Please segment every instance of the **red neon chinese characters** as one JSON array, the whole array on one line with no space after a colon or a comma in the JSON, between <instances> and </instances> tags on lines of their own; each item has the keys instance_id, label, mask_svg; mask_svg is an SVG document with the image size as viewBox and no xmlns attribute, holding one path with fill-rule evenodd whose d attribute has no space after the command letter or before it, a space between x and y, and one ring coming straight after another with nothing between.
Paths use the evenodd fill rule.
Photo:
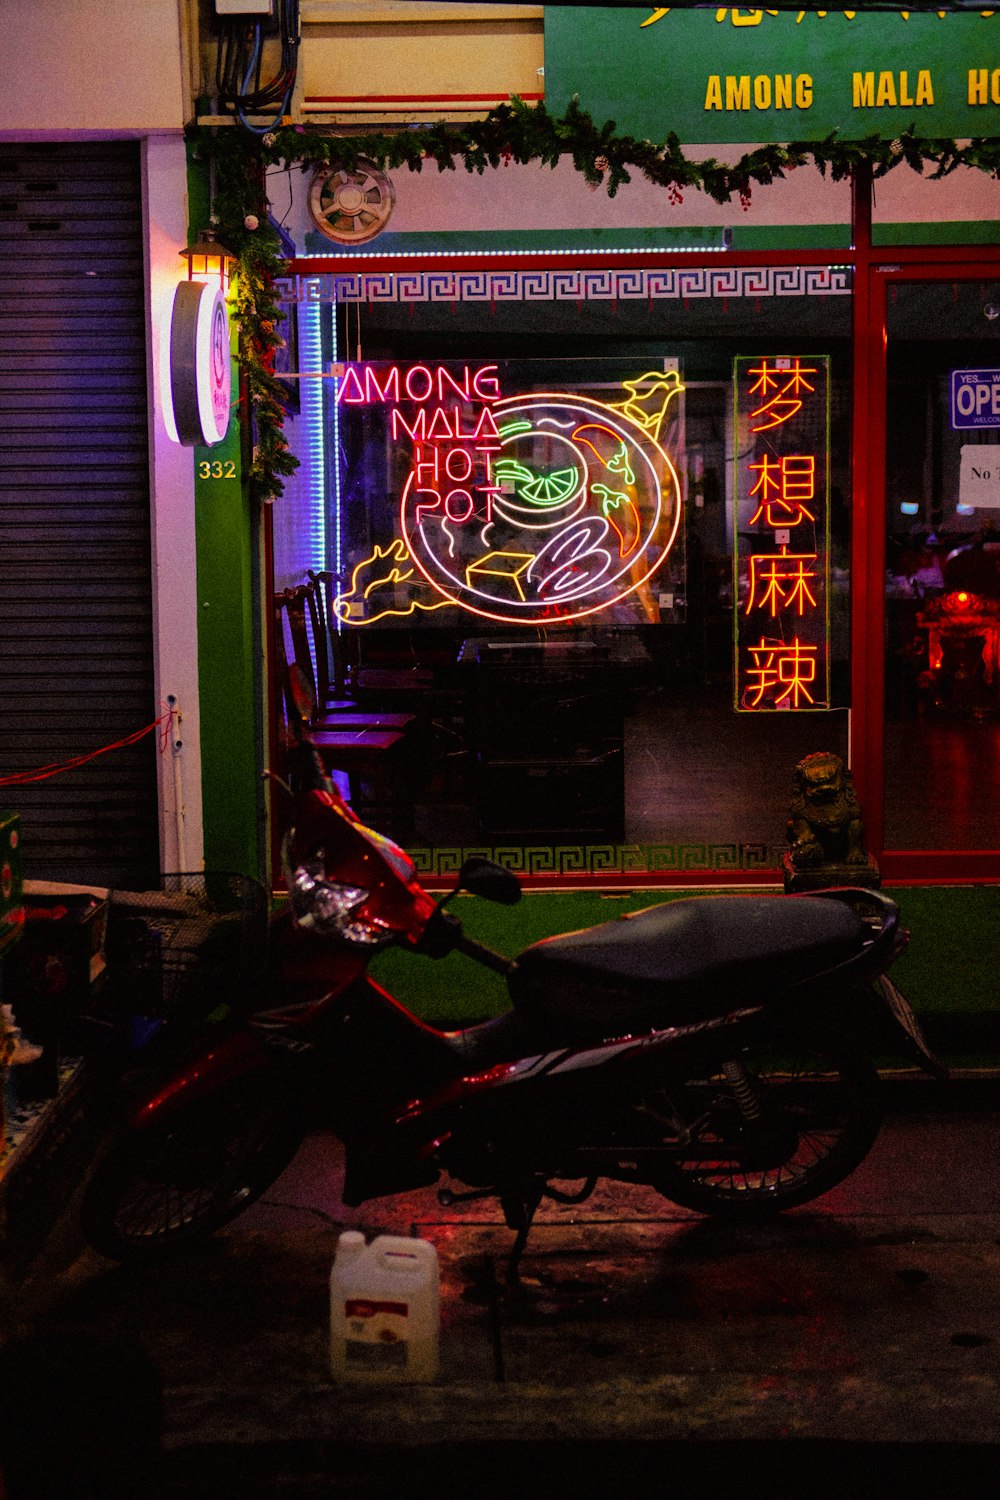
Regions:
<instances>
[{"instance_id":1,"label":"red neon chinese characters","mask_svg":"<svg viewBox=\"0 0 1000 1500\"><path fill-rule=\"evenodd\" d=\"M784 547L779 554L765 555L758 554L750 556L750 592L746 607L747 613L756 608L768 610L772 617L776 617L782 609L790 609L801 617L808 608L817 608L817 599L812 587L817 577L817 569L806 565L818 563L818 554L790 554Z\"/></svg>"},{"instance_id":2,"label":"red neon chinese characters","mask_svg":"<svg viewBox=\"0 0 1000 1500\"><path fill-rule=\"evenodd\" d=\"M754 526L763 516L766 524L770 529L788 528L798 525L804 518L815 522L815 513L807 508L807 503L812 504L815 497L815 455L794 454L771 457L765 454L759 463L750 463L747 468L761 475L749 492L751 497L760 496L760 503L749 524Z\"/></svg>"},{"instance_id":3,"label":"red neon chinese characters","mask_svg":"<svg viewBox=\"0 0 1000 1500\"><path fill-rule=\"evenodd\" d=\"M803 404L802 393L812 393L816 387L805 379L806 375L817 375L817 366L802 366L799 357L770 362L765 358L748 372L758 378L749 389L749 395L761 395L768 398L750 414L751 422L758 417L767 418L750 429L755 432L766 431L783 424L798 414Z\"/></svg>"},{"instance_id":4,"label":"red neon chinese characters","mask_svg":"<svg viewBox=\"0 0 1000 1500\"><path fill-rule=\"evenodd\" d=\"M830 662L828 509L830 356L768 356L738 356L734 363L736 405L734 562L737 597L734 650L734 697L736 709L754 711L825 709L830 706Z\"/></svg>"},{"instance_id":5,"label":"red neon chinese characters","mask_svg":"<svg viewBox=\"0 0 1000 1500\"><path fill-rule=\"evenodd\" d=\"M787 643L771 643L762 637L757 645L748 647L748 653L754 664L746 670L748 690L755 694L750 704L751 709L760 707L766 695L780 689L773 697L774 708L783 705L796 709L803 706L803 702L813 706L815 700L809 690L816 681L818 646L803 643L797 638Z\"/></svg>"}]
</instances>

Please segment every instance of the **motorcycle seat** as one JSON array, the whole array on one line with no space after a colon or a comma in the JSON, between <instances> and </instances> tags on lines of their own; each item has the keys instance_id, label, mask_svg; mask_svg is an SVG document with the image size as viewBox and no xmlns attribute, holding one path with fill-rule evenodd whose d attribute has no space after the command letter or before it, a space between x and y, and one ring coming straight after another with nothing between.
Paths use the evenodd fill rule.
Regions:
<instances>
[{"instance_id":1,"label":"motorcycle seat","mask_svg":"<svg viewBox=\"0 0 1000 1500\"><path fill-rule=\"evenodd\" d=\"M686 1024L756 1004L860 954L868 931L856 912L842 901L803 896L735 896L698 897L667 902L593 927L536 942L520 954L508 981L514 1006L526 1020L566 1039L606 1038L635 1030Z\"/></svg>"}]
</instances>

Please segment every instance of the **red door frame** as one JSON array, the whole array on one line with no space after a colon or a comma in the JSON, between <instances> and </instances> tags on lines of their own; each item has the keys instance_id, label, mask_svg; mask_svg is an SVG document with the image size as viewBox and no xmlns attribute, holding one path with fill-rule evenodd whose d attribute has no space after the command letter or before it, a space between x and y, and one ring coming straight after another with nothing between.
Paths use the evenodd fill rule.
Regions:
<instances>
[{"instance_id":1,"label":"red door frame","mask_svg":"<svg viewBox=\"0 0 1000 1500\"><path fill-rule=\"evenodd\" d=\"M852 614L850 752L852 769L864 816L867 845L879 862L884 880L913 883L966 882L1000 879L1000 850L886 850L885 845L885 613L887 322L888 287L901 282L994 279L1000 274L1000 247L875 247L872 242L871 180L859 171L854 184L854 239L855 261L851 604Z\"/></svg>"}]
</instances>

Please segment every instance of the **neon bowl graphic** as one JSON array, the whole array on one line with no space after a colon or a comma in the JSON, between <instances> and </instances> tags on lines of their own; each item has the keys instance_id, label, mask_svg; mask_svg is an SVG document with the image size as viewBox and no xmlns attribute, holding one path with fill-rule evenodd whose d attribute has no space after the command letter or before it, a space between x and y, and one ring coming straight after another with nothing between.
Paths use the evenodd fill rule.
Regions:
<instances>
[{"instance_id":1,"label":"neon bowl graphic","mask_svg":"<svg viewBox=\"0 0 1000 1500\"><path fill-rule=\"evenodd\" d=\"M649 377L656 411L643 410L636 393L619 407L570 393L540 393L503 398L489 408L498 434L472 445L437 444L436 488L420 488L417 475L433 466L415 462L401 497L400 525L407 548L422 576L441 596L466 610L498 621L531 625L555 623L613 609L634 593L648 594L648 584L667 559L678 533L681 511L679 482L674 466L657 438L667 404L683 387L674 375Z\"/></svg>"}]
</instances>

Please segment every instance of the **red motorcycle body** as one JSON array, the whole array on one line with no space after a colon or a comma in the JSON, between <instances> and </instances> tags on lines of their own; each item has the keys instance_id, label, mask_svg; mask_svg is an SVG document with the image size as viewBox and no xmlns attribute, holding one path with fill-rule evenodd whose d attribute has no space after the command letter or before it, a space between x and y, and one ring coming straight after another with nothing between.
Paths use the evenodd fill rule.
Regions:
<instances>
[{"instance_id":1,"label":"red motorcycle body","mask_svg":"<svg viewBox=\"0 0 1000 1500\"><path fill-rule=\"evenodd\" d=\"M859 1046L879 985L924 1066L939 1071L904 999L881 976L904 941L894 904L876 892L845 890L806 896L708 896L663 903L591 929L538 942L511 961L463 935L460 923L424 890L405 851L361 823L328 784L298 793L282 856L290 900L272 923L264 999L248 1017L233 995L229 1015L136 1070L116 1156L90 1196L88 1236L106 1254L126 1255L142 1240L190 1238L224 1223L262 1191L289 1154L254 1145L245 1187L234 1187L228 1158L216 1161L216 1205L154 1233L123 1228L129 1174L168 1175L173 1138L185 1142L187 1182L194 1174L198 1109L210 1110L231 1097L246 1115L256 1087L273 1120L299 1118L307 1091L346 1146L345 1202L351 1205L451 1177L479 1196L499 1196L511 1226L525 1232L535 1206L556 1181L606 1176L657 1186L674 1200L712 1212L790 1206L823 1192L858 1165L878 1130L874 1071ZM457 950L508 976L513 1006L502 1016L459 1032L426 1025L365 974L370 957L389 942L438 959ZM815 1038L832 1058L845 1118L832 1125L833 1146L817 1156L810 1141L801 1182L781 1178L782 1164L805 1140L801 1102L789 1113L771 1101L773 1077L747 1071L754 1050L777 1036L811 1047ZM471 861L460 874L466 890L504 902L518 898L514 877L485 861ZM808 1104L822 1131L829 1109L821 1089ZM734 1165L753 1184L754 1194L732 1187Z\"/></svg>"}]
</instances>

